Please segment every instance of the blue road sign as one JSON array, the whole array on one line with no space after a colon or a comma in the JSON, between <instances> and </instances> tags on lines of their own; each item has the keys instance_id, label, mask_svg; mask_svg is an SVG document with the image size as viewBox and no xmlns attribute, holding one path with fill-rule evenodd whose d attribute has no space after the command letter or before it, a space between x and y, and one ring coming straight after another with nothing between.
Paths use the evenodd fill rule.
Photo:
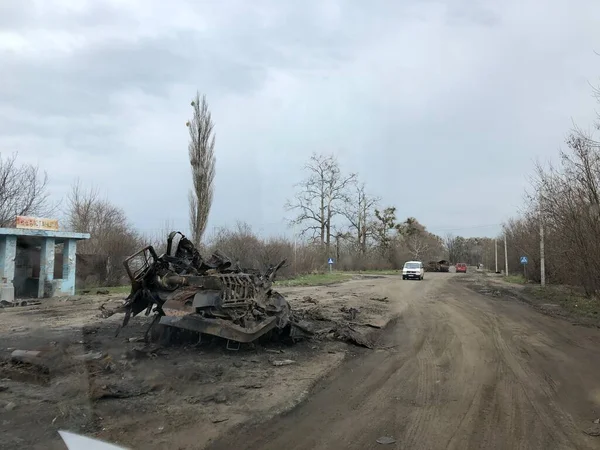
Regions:
<instances>
[{"instance_id":1,"label":"blue road sign","mask_svg":"<svg viewBox=\"0 0 600 450\"><path fill-rule=\"evenodd\" d=\"M334 264L334 262L332 258L329 258L328 260L328 264Z\"/></svg>"},{"instance_id":2,"label":"blue road sign","mask_svg":"<svg viewBox=\"0 0 600 450\"><path fill-rule=\"evenodd\" d=\"M526 265L528 262L528 258L525 256L521 256L520 259L520 263L524 265Z\"/></svg>"}]
</instances>

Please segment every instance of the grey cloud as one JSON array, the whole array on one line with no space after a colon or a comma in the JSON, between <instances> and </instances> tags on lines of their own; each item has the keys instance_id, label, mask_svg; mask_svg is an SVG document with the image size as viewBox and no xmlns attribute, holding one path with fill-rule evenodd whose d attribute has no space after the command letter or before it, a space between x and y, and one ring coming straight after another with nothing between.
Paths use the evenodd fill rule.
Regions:
<instances>
[{"instance_id":1,"label":"grey cloud","mask_svg":"<svg viewBox=\"0 0 600 450\"><path fill-rule=\"evenodd\" d=\"M127 210L135 224L144 230L160 228L165 217L148 216L148 209L160 204L166 217L187 225L186 195L189 184L183 123L189 111L184 107L196 88L208 94L217 125L217 188L210 226L232 225L236 219L247 220L271 233L282 229L283 203L291 194L291 185L301 178L301 164L311 151L337 151L347 170L358 170L372 192L384 197L384 203L397 205L400 216L414 215L434 230L501 222L518 206L532 155L551 152L560 145L569 114L584 114L590 89L580 79L598 68L593 61L583 65L582 37L586 28L561 30L543 28L545 16L556 13L551 5L566 3L556 0L536 13L536 28L513 22L516 2L498 3L455 1L387 2L385 7L366 6L363 1L340 2L340 11L323 12L323 1L302 2L197 2L181 3L210 26L180 24L155 16L156 30L139 32L135 8L126 11L97 0L78 13L56 9L44 17L28 1L0 3L0 29L25 34L41 29L71 33L86 44L71 51L38 57L7 52L0 55L0 145L17 146L53 168L54 185L63 190L71 180L63 179L88 165L64 169L44 152L60 160L61 153L90 158L106 154L110 162L85 175L96 184L105 184L107 195ZM439 195L432 180L459 186L460 195ZM169 193L149 192L148 179L169 180ZM422 198L415 200L402 197L406 186L421 186ZM504 191L503 198L490 202L496 191ZM515 36L532 40L517 46Z\"/></svg>"},{"instance_id":2,"label":"grey cloud","mask_svg":"<svg viewBox=\"0 0 600 450\"><path fill-rule=\"evenodd\" d=\"M35 3L31 0L22 0L17 6L16 2L0 2L0 31L5 31L10 30L21 29L32 21L32 11L34 11L33 4Z\"/></svg>"},{"instance_id":3,"label":"grey cloud","mask_svg":"<svg viewBox=\"0 0 600 450\"><path fill-rule=\"evenodd\" d=\"M343 33L334 34L311 24L305 8L295 8L288 17L300 23L293 27L288 21L265 28L258 27L251 20L214 34L184 30L131 40L107 36L102 40L69 53L48 57L33 58L7 52L0 55L5 80L0 85L0 103L14 106L11 115L1 114L0 132L6 136L18 136L32 133L38 136L59 137L66 147L75 149L83 154L101 151L110 153L122 151L124 144L119 141L120 126L111 118L118 113L119 105L114 105L114 94L137 89L149 95L165 98L173 84L196 86L213 98L228 94L242 96L259 90L264 84L268 70L274 68L324 70L335 61L349 56L343 54ZM85 35L86 31L98 33L105 29L133 26L135 22L117 10L97 1L93 6L78 13L65 13L57 9L49 16L41 17L32 6L24 3L5 12L11 29L28 31L38 27L68 31L76 35ZM92 118L99 115L106 119L100 123ZM77 121L70 126L64 122L70 118Z\"/></svg>"},{"instance_id":4,"label":"grey cloud","mask_svg":"<svg viewBox=\"0 0 600 450\"><path fill-rule=\"evenodd\" d=\"M66 55L60 55L50 58L25 58L13 53L0 54L6 81L0 87L0 99L25 110L49 114L75 115L110 111L110 93L133 88L142 90L153 95L163 96L173 83L194 84L215 95L227 93L242 94L258 90L264 84L267 69L275 67L290 69L310 66L313 70L319 61L333 61L349 56L343 53L343 36L327 36L325 31L310 25L309 18L293 14L293 20L301 20L300 25L291 27L284 23L266 29L254 28L252 23L243 23L230 30L213 35L186 30L150 38L146 37L134 42L107 37L102 43L84 47ZM48 18L46 24L84 34L86 26L111 24L115 26L128 24L116 10L98 6L72 17L66 15ZM20 17L19 23L26 29L28 24L24 20L27 5L13 9L13 15ZM32 27L39 22L33 13L32 23Z\"/></svg>"},{"instance_id":5,"label":"grey cloud","mask_svg":"<svg viewBox=\"0 0 600 450\"><path fill-rule=\"evenodd\" d=\"M51 114L63 114L70 115L103 112L110 109L111 93L134 88L159 96L164 95L171 83L178 82L212 86L220 82L226 90L247 91L260 84L255 68L244 66L219 59L213 55L208 54L186 57L168 49L189 45L189 39L182 38L148 40L135 44L115 42L78 52L71 57L27 62L4 58L4 67L11 80L0 89L0 97L5 101L16 104L23 109ZM188 47L194 54L200 48L194 45ZM211 67L210 71L201 69Z\"/></svg>"},{"instance_id":6,"label":"grey cloud","mask_svg":"<svg viewBox=\"0 0 600 450\"><path fill-rule=\"evenodd\" d=\"M477 25L485 27L493 27L502 24L502 17L491 7L499 4L491 2L488 4L482 1L476 2L461 0L459 1L449 2L446 12L446 17L447 23L457 26L464 25Z\"/></svg>"},{"instance_id":7,"label":"grey cloud","mask_svg":"<svg viewBox=\"0 0 600 450\"><path fill-rule=\"evenodd\" d=\"M44 8L39 8L40 3L33 0L20 0L18 1L8 1L0 2L0 30L7 31L19 31L35 29L58 30L68 29L78 31L82 31L89 27L93 27L102 24L109 24L115 26L132 25L117 7L99 0L89 1L81 1L78 7L69 9L55 6L49 1L45 3Z\"/></svg>"}]
</instances>

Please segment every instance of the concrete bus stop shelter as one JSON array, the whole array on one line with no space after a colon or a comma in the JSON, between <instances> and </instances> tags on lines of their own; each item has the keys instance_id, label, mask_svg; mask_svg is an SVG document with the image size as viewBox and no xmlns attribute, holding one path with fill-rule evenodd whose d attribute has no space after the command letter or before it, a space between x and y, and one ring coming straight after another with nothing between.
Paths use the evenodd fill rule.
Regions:
<instances>
[{"instance_id":1,"label":"concrete bus stop shelter","mask_svg":"<svg viewBox=\"0 0 600 450\"><path fill-rule=\"evenodd\" d=\"M36 248L35 256L37 260L37 250L39 246L39 275L37 279L37 298L65 295L75 295L76 255L77 241L91 238L90 234L59 231L54 231L20 228L0 228L0 300L12 302L19 294L18 290L15 285L21 282L24 275L15 271L17 260L24 260L25 264L19 264L27 268L33 267L34 261L27 257L35 253L30 252L26 255L19 255L21 247ZM62 257L62 279L54 279L55 259L55 247L59 244L63 244Z\"/></svg>"}]
</instances>

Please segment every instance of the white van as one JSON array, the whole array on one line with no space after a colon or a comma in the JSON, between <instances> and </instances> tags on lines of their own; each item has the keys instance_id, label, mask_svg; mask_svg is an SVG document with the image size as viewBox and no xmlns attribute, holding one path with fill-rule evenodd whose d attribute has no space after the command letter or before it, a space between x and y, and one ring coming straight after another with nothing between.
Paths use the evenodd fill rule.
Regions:
<instances>
[{"instance_id":1,"label":"white van","mask_svg":"<svg viewBox=\"0 0 600 450\"><path fill-rule=\"evenodd\" d=\"M412 278L420 280L424 280L424 264L420 261L409 261L404 264L402 271L402 279L404 280Z\"/></svg>"}]
</instances>

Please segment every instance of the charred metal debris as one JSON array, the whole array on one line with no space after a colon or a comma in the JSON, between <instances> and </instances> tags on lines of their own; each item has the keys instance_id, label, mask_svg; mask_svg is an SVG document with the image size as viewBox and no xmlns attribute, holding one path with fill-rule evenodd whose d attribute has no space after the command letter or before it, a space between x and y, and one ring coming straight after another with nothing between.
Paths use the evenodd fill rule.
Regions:
<instances>
[{"instance_id":1,"label":"charred metal debris","mask_svg":"<svg viewBox=\"0 0 600 450\"><path fill-rule=\"evenodd\" d=\"M449 272L449 261L445 260L442 260L438 261L429 261L425 267L425 271L428 272Z\"/></svg>"},{"instance_id":2,"label":"charred metal debris","mask_svg":"<svg viewBox=\"0 0 600 450\"><path fill-rule=\"evenodd\" d=\"M122 326L126 326L130 319L143 312L148 316L154 312L154 317L145 335L146 340L156 341L170 338L175 333L185 330L196 333L199 340L205 334L227 339L227 348L235 350L243 343L252 342L260 338L288 339L293 342L313 334L306 323L294 317L290 305L281 294L271 288L277 272L284 264L285 260L263 272L253 269L243 269L220 252L216 252L207 259L203 258L190 240L179 232L173 232L168 235L166 253L159 257L152 246L147 246L124 261L124 265L133 287L124 304L125 317Z\"/></svg>"}]
</instances>

